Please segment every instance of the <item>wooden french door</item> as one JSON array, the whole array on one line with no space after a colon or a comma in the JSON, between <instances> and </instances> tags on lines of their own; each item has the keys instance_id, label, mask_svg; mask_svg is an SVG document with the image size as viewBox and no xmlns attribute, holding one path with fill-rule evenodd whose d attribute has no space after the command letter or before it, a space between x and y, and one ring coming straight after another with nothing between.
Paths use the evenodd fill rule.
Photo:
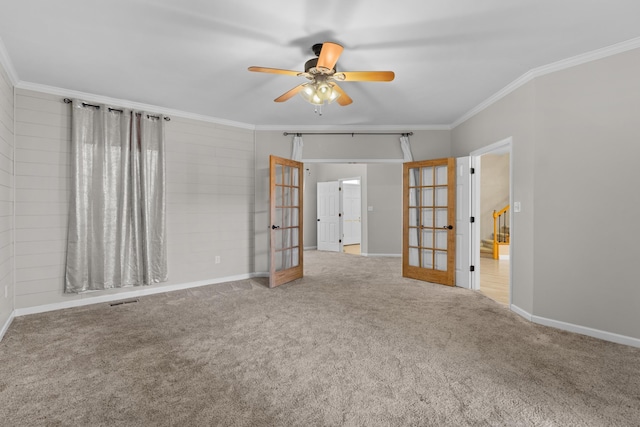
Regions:
<instances>
[{"instance_id":1,"label":"wooden french door","mask_svg":"<svg viewBox=\"0 0 640 427\"><path fill-rule=\"evenodd\" d=\"M271 155L270 160L270 272L269 286L272 288L299 278L303 277L303 163Z\"/></svg>"},{"instance_id":2,"label":"wooden french door","mask_svg":"<svg viewBox=\"0 0 640 427\"><path fill-rule=\"evenodd\" d=\"M403 173L403 276L420 280L452 286L455 286L455 247L456 233L454 229L456 222L455 212L456 168L454 158L405 163Z\"/></svg>"}]
</instances>

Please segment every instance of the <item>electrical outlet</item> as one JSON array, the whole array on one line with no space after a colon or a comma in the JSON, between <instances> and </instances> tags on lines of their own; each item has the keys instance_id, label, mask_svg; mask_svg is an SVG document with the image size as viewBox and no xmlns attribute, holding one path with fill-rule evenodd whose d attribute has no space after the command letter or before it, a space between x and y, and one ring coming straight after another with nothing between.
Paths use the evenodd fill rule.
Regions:
<instances>
[{"instance_id":1,"label":"electrical outlet","mask_svg":"<svg viewBox=\"0 0 640 427\"><path fill-rule=\"evenodd\" d=\"M215 256L215 264L220 264L221 261L221 257L219 256Z\"/></svg>"}]
</instances>

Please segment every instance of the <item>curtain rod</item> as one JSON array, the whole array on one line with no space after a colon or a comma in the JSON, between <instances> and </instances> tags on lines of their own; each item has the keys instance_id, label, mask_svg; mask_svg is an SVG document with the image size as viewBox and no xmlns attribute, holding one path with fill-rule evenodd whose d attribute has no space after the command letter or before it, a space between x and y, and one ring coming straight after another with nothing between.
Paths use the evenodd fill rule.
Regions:
<instances>
[{"instance_id":1,"label":"curtain rod","mask_svg":"<svg viewBox=\"0 0 640 427\"><path fill-rule=\"evenodd\" d=\"M88 107L100 108L100 106L83 102L82 103L83 106ZM109 106L108 110L113 113L113 111L122 113L124 111L120 109L110 108ZM159 116L151 115L147 114L147 118L153 118L157 119L161 118ZM72 101L72 100L68 98L64 98L63 101L68 104L73 102ZM171 121L170 117L165 116L164 119L166 121Z\"/></svg>"},{"instance_id":2,"label":"curtain rod","mask_svg":"<svg viewBox=\"0 0 640 427\"><path fill-rule=\"evenodd\" d=\"M308 135L351 135L352 137L355 135L394 135L409 136L413 135L413 132L394 133L392 132L388 133L380 132L312 132L308 133L294 132L283 132L283 136L293 135L297 136Z\"/></svg>"}]
</instances>

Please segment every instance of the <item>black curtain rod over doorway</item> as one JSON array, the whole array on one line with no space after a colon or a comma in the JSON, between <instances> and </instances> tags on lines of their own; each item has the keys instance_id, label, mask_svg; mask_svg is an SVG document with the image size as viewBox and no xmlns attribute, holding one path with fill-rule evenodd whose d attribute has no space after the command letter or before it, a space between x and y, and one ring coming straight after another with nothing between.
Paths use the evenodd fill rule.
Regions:
<instances>
[{"instance_id":1,"label":"black curtain rod over doorway","mask_svg":"<svg viewBox=\"0 0 640 427\"><path fill-rule=\"evenodd\" d=\"M100 106L83 102L82 105L85 107L89 107L100 108ZM114 112L113 111L122 113L124 111L120 109L110 108L109 109L110 112ZM63 101L68 104L73 102L72 101L72 100L68 98L64 98ZM157 119L161 118L159 116L151 115L147 115L147 118L153 118ZM164 119L166 121L171 121L170 117L165 116Z\"/></svg>"},{"instance_id":2,"label":"black curtain rod over doorway","mask_svg":"<svg viewBox=\"0 0 640 427\"><path fill-rule=\"evenodd\" d=\"M413 132L394 133L392 132L389 133L385 132L311 132L307 133L297 132L283 132L283 136L293 135L297 136L308 135L351 135L352 137L356 135L394 135L409 136L413 135Z\"/></svg>"}]
</instances>

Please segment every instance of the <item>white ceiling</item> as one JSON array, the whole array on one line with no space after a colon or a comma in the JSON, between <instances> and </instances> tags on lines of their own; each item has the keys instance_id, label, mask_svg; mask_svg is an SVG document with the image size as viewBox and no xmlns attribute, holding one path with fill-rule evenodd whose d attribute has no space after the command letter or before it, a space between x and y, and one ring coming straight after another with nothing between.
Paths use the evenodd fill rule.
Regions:
<instances>
[{"instance_id":1,"label":"white ceiling","mask_svg":"<svg viewBox=\"0 0 640 427\"><path fill-rule=\"evenodd\" d=\"M325 0L307 1L297 0L120 0L98 1L76 0L1 0L0 5L0 36L20 81L83 92L254 125L293 126L409 126L448 125L529 70L640 36L640 0ZM282 104L272 100L305 80L301 77L247 72L247 66L257 66L303 70L305 61L313 57L311 45L331 40L346 47L336 67L341 71L394 70L397 78L392 82L345 82L340 85L355 100L350 106L329 105L319 117L299 95Z\"/></svg>"}]
</instances>

